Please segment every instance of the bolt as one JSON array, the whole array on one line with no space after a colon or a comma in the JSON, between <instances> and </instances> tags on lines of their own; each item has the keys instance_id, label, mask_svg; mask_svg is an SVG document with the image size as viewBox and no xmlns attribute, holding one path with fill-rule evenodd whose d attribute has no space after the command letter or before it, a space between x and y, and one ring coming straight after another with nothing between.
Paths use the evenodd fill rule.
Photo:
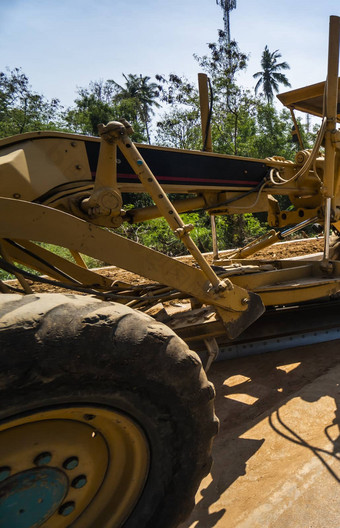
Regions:
<instances>
[{"instance_id":1,"label":"bolt","mask_svg":"<svg viewBox=\"0 0 340 528\"><path fill-rule=\"evenodd\" d=\"M77 143L73 141L72 140L71 145L72 147L76 147L77 145Z\"/></svg>"},{"instance_id":2,"label":"bolt","mask_svg":"<svg viewBox=\"0 0 340 528\"><path fill-rule=\"evenodd\" d=\"M0 482L3 481L9 476L11 472L11 468L8 466L2 466L4 467L0 467Z\"/></svg>"},{"instance_id":3,"label":"bolt","mask_svg":"<svg viewBox=\"0 0 340 528\"><path fill-rule=\"evenodd\" d=\"M141 166L142 164L143 166L143 161L141 160L137 160L137 165Z\"/></svg>"},{"instance_id":4,"label":"bolt","mask_svg":"<svg viewBox=\"0 0 340 528\"><path fill-rule=\"evenodd\" d=\"M74 456L70 457L63 462L63 467L68 470L70 470L74 469L78 466L79 462L79 461L78 457Z\"/></svg>"},{"instance_id":5,"label":"bolt","mask_svg":"<svg viewBox=\"0 0 340 528\"><path fill-rule=\"evenodd\" d=\"M61 505L58 510L60 515L66 516L70 514L74 511L75 507L75 502L71 501L70 501Z\"/></svg>"},{"instance_id":6,"label":"bolt","mask_svg":"<svg viewBox=\"0 0 340 528\"><path fill-rule=\"evenodd\" d=\"M34 462L35 465L39 466L43 466L49 464L50 460L51 462L52 454L49 452L43 452L35 457Z\"/></svg>"},{"instance_id":7,"label":"bolt","mask_svg":"<svg viewBox=\"0 0 340 528\"><path fill-rule=\"evenodd\" d=\"M231 288L228 288L228 286L226 282L222 280L214 289L216 293L223 292Z\"/></svg>"},{"instance_id":8,"label":"bolt","mask_svg":"<svg viewBox=\"0 0 340 528\"><path fill-rule=\"evenodd\" d=\"M81 170L82 168L83 167L79 164L77 164L75 168L78 170Z\"/></svg>"},{"instance_id":9,"label":"bolt","mask_svg":"<svg viewBox=\"0 0 340 528\"><path fill-rule=\"evenodd\" d=\"M71 486L77 489L84 487L87 482L87 480L86 475L79 475L78 477L74 478L71 484Z\"/></svg>"},{"instance_id":10,"label":"bolt","mask_svg":"<svg viewBox=\"0 0 340 528\"><path fill-rule=\"evenodd\" d=\"M241 304L244 305L250 304L249 303L250 299L246 298L244 298L241 300Z\"/></svg>"},{"instance_id":11,"label":"bolt","mask_svg":"<svg viewBox=\"0 0 340 528\"><path fill-rule=\"evenodd\" d=\"M15 199L20 199L21 198L21 194L19 193L14 193L13 196Z\"/></svg>"}]
</instances>

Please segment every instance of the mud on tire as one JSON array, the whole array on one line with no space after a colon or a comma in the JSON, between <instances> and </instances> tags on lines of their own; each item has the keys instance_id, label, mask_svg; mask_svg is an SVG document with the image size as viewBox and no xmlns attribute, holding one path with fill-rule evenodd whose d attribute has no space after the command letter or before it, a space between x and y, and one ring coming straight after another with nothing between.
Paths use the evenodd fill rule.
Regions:
<instances>
[{"instance_id":1,"label":"mud on tire","mask_svg":"<svg viewBox=\"0 0 340 528\"><path fill-rule=\"evenodd\" d=\"M189 350L186 344L167 327L140 313L118 304L103 302L95 298L77 295L43 294L26 296L12 295L0 295L0 357L1 371L0 394L0 420L7 425L15 417L35 415L38 411L70 406L74 407L88 405L118 411L133 420L144 431L150 455L149 468L145 484L132 511L126 511L124 528L158 527L167 528L176 526L188 516L194 504L194 496L201 480L210 470L212 440L217 432L218 424L213 407L214 389L207 379L197 355ZM80 512L75 526L88 527Z\"/></svg>"}]
</instances>

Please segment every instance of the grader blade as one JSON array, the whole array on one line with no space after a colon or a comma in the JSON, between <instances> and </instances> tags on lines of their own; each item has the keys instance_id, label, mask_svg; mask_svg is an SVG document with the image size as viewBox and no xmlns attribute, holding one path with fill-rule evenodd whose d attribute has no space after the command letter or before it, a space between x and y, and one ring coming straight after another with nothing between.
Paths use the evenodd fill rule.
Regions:
<instances>
[{"instance_id":1,"label":"grader blade","mask_svg":"<svg viewBox=\"0 0 340 528\"><path fill-rule=\"evenodd\" d=\"M234 321L230 321L223 317L223 309L217 309L218 313L224 321L224 325L227 335L231 340L237 337L262 315L266 311L260 296L252 292L248 292L247 305L247 309L239 315Z\"/></svg>"}]
</instances>

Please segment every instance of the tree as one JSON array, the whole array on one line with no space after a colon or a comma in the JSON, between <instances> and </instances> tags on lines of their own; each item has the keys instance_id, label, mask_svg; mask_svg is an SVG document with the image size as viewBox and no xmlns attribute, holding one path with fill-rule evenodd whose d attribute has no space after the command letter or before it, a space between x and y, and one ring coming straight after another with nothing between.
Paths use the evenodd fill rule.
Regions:
<instances>
[{"instance_id":1,"label":"tree","mask_svg":"<svg viewBox=\"0 0 340 528\"><path fill-rule=\"evenodd\" d=\"M150 83L150 77L146 76L131 74L126 75L122 74L126 82L124 87L115 82L115 87L117 92L114 98L115 101L120 102L124 101L131 104L131 106L135 108L135 121L141 121L145 127L146 134L149 144L150 142L150 127L151 115L154 115L153 107L159 108L160 104L156 100L159 95L159 88L157 84L153 82Z\"/></svg>"},{"instance_id":2,"label":"tree","mask_svg":"<svg viewBox=\"0 0 340 528\"><path fill-rule=\"evenodd\" d=\"M33 91L27 76L22 71L20 68L15 68L6 72L0 72L0 137L4 137L31 131L43 130L45 129L54 130L62 128L59 112L61 108L58 99L47 100L41 95Z\"/></svg>"},{"instance_id":3,"label":"tree","mask_svg":"<svg viewBox=\"0 0 340 528\"><path fill-rule=\"evenodd\" d=\"M290 66L285 62L277 63L281 56L278 49L271 53L266 45L262 55L261 61L262 71L257 72L253 76L255 79L259 79L255 87L255 95L262 84L264 94L269 104L272 100L274 95L273 91L278 92L280 83L287 87L291 86L286 76L279 71L290 69Z\"/></svg>"},{"instance_id":4,"label":"tree","mask_svg":"<svg viewBox=\"0 0 340 528\"><path fill-rule=\"evenodd\" d=\"M287 159L295 158L296 148L292 141L291 129L292 125L289 112L285 109L279 113L273 105L266 104L261 100L257 106L256 120L257 122L257 130L253 140L253 156L259 158L264 158L274 156L282 156Z\"/></svg>"},{"instance_id":5,"label":"tree","mask_svg":"<svg viewBox=\"0 0 340 528\"><path fill-rule=\"evenodd\" d=\"M200 65L210 77L214 94L214 110L212 118L212 133L214 148L217 152L237 155L247 155L246 143L254 134L256 102L249 92L238 85L236 81L236 76L238 72L246 69L248 57L239 48L235 41L231 41L229 46L226 42L224 31L218 30L218 43L208 43L210 54L202 57L194 56Z\"/></svg>"},{"instance_id":6,"label":"tree","mask_svg":"<svg viewBox=\"0 0 340 528\"><path fill-rule=\"evenodd\" d=\"M156 78L159 83L159 89L161 101L167 105L167 110L157 121L157 125L156 144L177 148L190 149L198 149L202 148L201 128L200 122L199 99L197 88L186 79L181 78L174 74L170 74L167 78L161 75L156 75Z\"/></svg>"},{"instance_id":7,"label":"tree","mask_svg":"<svg viewBox=\"0 0 340 528\"><path fill-rule=\"evenodd\" d=\"M156 143L163 146L184 149L192 149L196 150L202 148L201 128L200 123L199 109L179 109L173 108L170 111L163 115L161 119L157 121L157 128Z\"/></svg>"},{"instance_id":8,"label":"tree","mask_svg":"<svg viewBox=\"0 0 340 528\"><path fill-rule=\"evenodd\" d=\"M133 125L134 131L133 140L140 142L145 140L143 128L136 120L136 105L132 100L115 101L117 90L115 80L104 80L90 82L88 87L84 88L78 88L78 96L75 101L75 106L68 109L65 119L68 126L72 131L92 135L98 135L98 124L104 123L124 117Z\"/></svg>"},{"instance_id":9,"label":"tree","mask_svg":"<svg viewBox=\"0 0 340 528\"><path fill-rule=\"evenodd\" d=\"M194 57L203 69L208 73L210 77L215 79L219 77L223 84L229 83L233 82L236 74L240 71L245 70L247 66L248 56L242 52L240 50L236 41L232 41L226 44L226 35L224 31L218 30L218 43L208 43L210 54L200 57L194 54Z\"/></svg>"}]
</instances>

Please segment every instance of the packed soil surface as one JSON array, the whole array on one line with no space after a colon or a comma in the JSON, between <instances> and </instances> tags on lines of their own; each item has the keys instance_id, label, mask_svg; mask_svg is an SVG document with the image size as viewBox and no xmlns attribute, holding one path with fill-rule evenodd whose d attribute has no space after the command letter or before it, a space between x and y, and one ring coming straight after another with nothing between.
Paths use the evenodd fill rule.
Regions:
<instances>
[{"instance_id":1,"label":"packed soil surface","mask_svg":"<svg viewBox=\"0 0 340 528\"><path fill-rule=\"evenodd\" d=\"M308 254L318 253L323 251L324 238L310 238L312 239L295 240L287 242L278 243L255 254L255 258L274 259L282 259L291 258Z\"/></svg>"},{"instance_id":2,"label":"packed soil surface","mask_svg":"<svg viewBox=\"0 0 340 528\"><path fill-rule=\"evenodd\" d=\"M220 429L213 446L213 466L211 472L202 482L196 497L196 506L189 518L179 528L338 528L340 512L340 458L339 454L340 394L339 387L340 365L340 340L214 363L208 374L216 389L216 413L220 420Z\"/></svg>"},{"instance_id":3,"label":"packed soil surface","mask_svg":"<svg viewBox=\"0 0 340 528\"><path fill-rule=\"evenodd\" d=\"M255 254L250 258L263 259L283 259L296 257L308 254L314 254L323 250L323 238L307 238L305 239L295 240L288 242L283 242L275 244ZM140 285L150 283L150 281L133 273L121 269L114 266L103 267L95 270L95 271L115 281L120 281L129 283L133 285ZM35 292L64 292L64 289L50 285L35 283L34 288ZM194 262L191 256L176 257L190 265ZM213 263L213 258L211 253L205 255L209 263ZM228 251L221 251L219 255L223 257L227 256Z\"/></svg>"}]
</instances>

